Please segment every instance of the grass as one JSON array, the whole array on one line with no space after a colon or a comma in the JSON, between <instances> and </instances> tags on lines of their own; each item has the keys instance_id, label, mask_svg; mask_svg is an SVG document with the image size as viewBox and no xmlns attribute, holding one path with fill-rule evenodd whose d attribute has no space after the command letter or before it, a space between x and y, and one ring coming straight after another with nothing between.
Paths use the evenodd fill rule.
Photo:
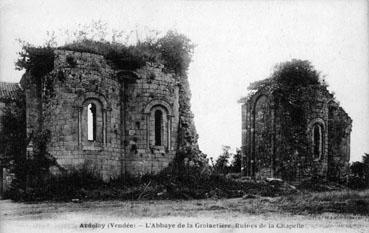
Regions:
<instances>
[{"instance_id":1,"label":"grass","mask_svg":"<svg viewBox=\"0 0 369 233\"><path fill-rule=\"evenodd\" d=\"M247 180L237 180L217 175L213 175L195 178L164 174L154 175L147 175L139 178L135 177L129 177L113 180L109 183L105 183L86 169L76 171L60 177L51 177L31 189L27 193L23 192L19 195L12 195L14 201L18 196L20 201L62 201L67 202L73 200L79 202L91 200L105 201L110 200L130 201L137 200L150 200L211 199L215 200L245 197L241 199L243 203L236 203L228 205L214 205L205 210L214 211L234 211L254 214L277 211L288 212L295 214L317 214L325 212L346 213L365 215L369 215L369 189L360 191L350 190L341 186L336 190L319 192L308 190L308 186L299 190L290 186L284 182L258 182ZM322 183L321 187L333 187L330 183L324 186Z\"/></svg>"},{"instance_id":2,"label":"grass","mask_svg":"<svg viewBox=\"0 0 369 233\"><path fill-rule=\"evenodd\" d=\"M296 214L305 213L310 213L319 214L324 212L347 213L369 215L369 189L360 191L348 190L322 192L304 193L297 195L291 195L280 197L277 203L278 207L282 209Z\"/></svg>"},{"instance_id":3,"label":"grass","mask_svg":"<svg viewBox=\"0 0 369 233\"><path fill-rule=\"evenodd\" d=\"M31 216L36 218L46 216L56 216L68 212L78 214L85 213L89 214L94 213L100 216L114 216L135 218L148 217L154 218L170 216L187 217L198 217L205 216L221 218L228 216L236 217L259 216L290 216L295 215L312 217L326 213L329 215L339 216L354 215L360 217L369 218L369 211L357 205L359 200L368 204L369 196L369 189L361 191L338 191L319 193L315 192L311 193L301 193L284 196L274 197L265 197L257 195L253 198L230 198L224 199L212 198L197 200L126 200L84 201L80 203L66 202L48 202L30 203L26 204L6 201L2 202L2 214L9 217L20 216Z\"/></svg>"},{"instance_id":4,"label":"grass","mask_svg":"<svg viewBox=\"0 0 369 233\"><path fill-rule=\"evenodd\" d=\"M82 213L86 211L98 213L100 215L127 217L157 217L174 216L189 217L212 216L216 217L223 216L234 216L239 217L246 216L261 215L265 216L272 215L282 215L289 216L293 215L312 216L319 215L326 213L342 216L348 214L365 217L369 217L369 211L357 205L361 201L368 203L369 189L362 191L339 191L320 193L305 194L301 193L279 197L269 197L257 196L251 199L237 198L232 198L222 199L212 198L197 200L126 200L84 201L80 203L66 202L51 202L29 203L28 204L11 202L4 206L4 214L11 216L25 215L33 216L38 215L42 216L46 213L50 215L67 212Z\"/></svg>"}]
</instances>

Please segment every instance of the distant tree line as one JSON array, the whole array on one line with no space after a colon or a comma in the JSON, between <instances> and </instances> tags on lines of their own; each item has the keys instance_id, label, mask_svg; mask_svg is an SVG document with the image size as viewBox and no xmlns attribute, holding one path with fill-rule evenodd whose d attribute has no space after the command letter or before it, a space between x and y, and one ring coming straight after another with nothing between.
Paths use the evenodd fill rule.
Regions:
<instances>
[{"instance_id":1,"label":"distant tree line","mask_svg":"<svg viewBox=\"0 0 369 233\"><path fill-rule=\"evenodd\" d=\"M212 158L210 160L212 164L213 172L220 175L226 175L230 173L241 173L241 151L238 149L236 149L236 153L230 153L231 147L229 146L223 146L222 151L218 158L214 162ZM354 189L362 189L369 188L369 154L365 152L362 157L362 161L356 161L350 164L350 174L348 178L347 187Z\"/></svg>"}]
</instances>

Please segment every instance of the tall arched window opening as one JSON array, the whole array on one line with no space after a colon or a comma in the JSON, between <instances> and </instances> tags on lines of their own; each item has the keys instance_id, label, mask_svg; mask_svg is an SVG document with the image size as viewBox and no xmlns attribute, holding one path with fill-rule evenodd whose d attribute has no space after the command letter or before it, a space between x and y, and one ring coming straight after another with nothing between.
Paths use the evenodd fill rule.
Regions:
<instances>
[{"instance_id":1,"label":"tall arched window opening","mask_svg":"<svg viewBox=\"0 0 369 233\"><path fill-rule=\"evenodd\" d=\"M88 106L87 120L88 132L88 140L91 141L95 141L96 139L96 106L94 103L90 103Z\"/></svg>"},{"instance_id":2,"label":"tall arched window opening","mask_svg":"<svg viewBox=\"0 0 369 233\"><path fill-rule=\"evenodd\" d=\"M313 155L315 159L317 159L321 157L322 149L322 129L320 125L319 124L315 124L313 128Z\"/></svg>"},{"instance_id":3,"label":"tall arched window opening","mask_svg":"<svg viewBox=\"0 0 369 233\"><path fill-rule=\"evenodd\" d=\"M155 149L155 151L165 154L167 150L172 150L171 141L171 130L172 122L171 117L173 116L171 108L169 104L164 101L160 100L153 100L145 107L144 112L146 116L146 148L150 150Z\"/></svg>"},{"instance_id":4,"label":"tall arched window opening","mask_svg":"<svg viewBox=\"0 0 369 233\"><path fill-rule=\"evenodd\" d=\"M155 145L158 146L162 145L162 121L163 115L161 110L156 110L155 113L154 117L155 119Z\"/></svg>"}]
</instances>

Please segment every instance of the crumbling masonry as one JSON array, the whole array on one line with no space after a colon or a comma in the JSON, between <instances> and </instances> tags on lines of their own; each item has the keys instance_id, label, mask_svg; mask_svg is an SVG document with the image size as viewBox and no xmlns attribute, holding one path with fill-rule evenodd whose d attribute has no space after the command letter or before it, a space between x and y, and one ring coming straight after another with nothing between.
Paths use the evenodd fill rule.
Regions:
<instances>
[{"instance_id":1,"label":"crumbling masonry","mask_svg":"<svg viewBox=\"0 0 369 233\"><path fill-rule=\"evenodd\" d=\"M338 178L343 177L348 173L350 156L350 137L352 120L334 99L332 94L323 86L314 88L311 94L317 101L313 103L302 103L303 111L302 121L297 122L295 129L286 127L286 121L291 121L292 117L290 112L286 111L277 100L275 90L270 86L264 86L247 98L242 100L242 174L248 176L258 179L269 177L275 177L298 182L315 175L326 177ZM296 139L297 135L302 135L303 140L299 142L298 147L291 143Z\"/></svg>"},{"instance_id":2,"label":"crumbling masonry","mask_svg":"<svg viewBox=\"0 0 369 233\"><path fill-rule=\"evenodd\" d=\"M40 128L50 130L50 139L47 145L47 150L61 167L69 169L87 166L106 180L126 174L139 175L150 173L155 174L165 168L174 157L179 148L188 144L197 145L197 136L193 121L193 115L190 110L190 92L187 78L177 76L173 73L163 71L163 65L150 63L134 71L120 70L101 55L63 50L55 50L54 69L48 74L48 78L52 83L52 90L45 90L50 87L38 87L31 79L30 74L26 73L20 82L26 96L26 115L27 135L32 139L32 134ZM27 147L27 156L32 157L35 143L31 140ZM53 92L46 96L45 91ZM58 168L54 167L54 172L58 172ZM40 92L44 93L40 99Z\"/></svg>"}]
</instances>

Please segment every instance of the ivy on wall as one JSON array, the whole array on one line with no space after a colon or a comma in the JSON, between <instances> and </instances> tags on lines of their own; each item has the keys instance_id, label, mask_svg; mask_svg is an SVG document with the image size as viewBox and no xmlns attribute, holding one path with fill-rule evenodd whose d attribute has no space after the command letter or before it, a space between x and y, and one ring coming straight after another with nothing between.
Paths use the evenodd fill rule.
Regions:
<instances>
[{"instance_id":1,"label":"ivy on wall","mask_svg":"<svg viewBox=\"0 0 369 233\"><path fill-rule=\"evenodd\" d=\"M293 59L293 60L278 64L269 78L251 84L248 89L251 93L248 98L251 98L255 92L264 91L270 94L274 102L276 121L280 124L280 128L278 132L280 139L279 138L275 165L278 169L277 173L281 174L283 179L289 180L297 177L296 171L298 170L302 173L314 173L313 159L310 155L309 146L309 142L307 139L307 129L311 114L318 105L322 104L322 96L330 96L331 99L335 97L328 92L326 83L322 80L319 72L306 60L299 60Z\"/></svg>"}]
</instances>

